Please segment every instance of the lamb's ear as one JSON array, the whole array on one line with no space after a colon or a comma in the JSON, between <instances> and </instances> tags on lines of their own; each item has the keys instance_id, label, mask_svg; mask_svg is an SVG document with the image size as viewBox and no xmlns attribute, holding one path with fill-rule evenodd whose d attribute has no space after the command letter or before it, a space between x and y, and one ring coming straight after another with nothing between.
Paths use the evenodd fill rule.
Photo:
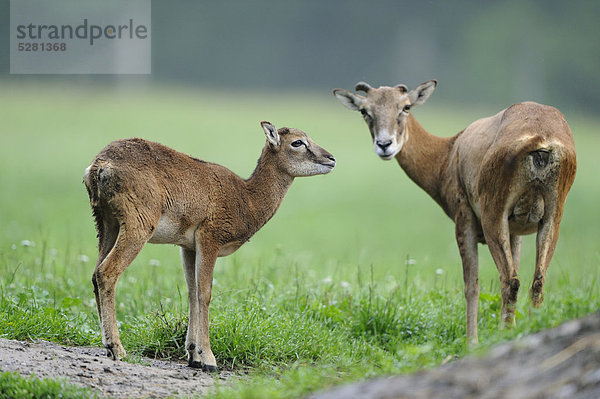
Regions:
<instances>
[{"instance_id":1,"label":"lamb's ear","mask_svg":"<svg viewBox=\"0 0 600 399\"><path fill-rule=\"evenodd\" d=\"M354 111L359 110L360 106L366 97L362 96L344 89L336 89L332 92L338 99L341 103L349 109Z\"/></svg>"},{"instance_id":2,"label":"lamb's ear","mask_svg":"<svg viewBox=\"0 0 600 399\"><path fill-rule=\"evenodd\" d=\"M267 121L263 121L262 120L261 125L265 133L267 139L273 148L274 147L278 147L280 143L280 137L274 125Z\"/></svg>"},{"instance_id":3,"label":"lamb's ear","mask_svg":"<svg viewBox=\"0 0 600 399\"><path fill-rule=\"evenodd\" d=\"M437 80L431 80L418 85L414 90L410 91L408 95L412 105L417 105L425 103L434 91L437 84Z\"/></svg>"}]
</instances>

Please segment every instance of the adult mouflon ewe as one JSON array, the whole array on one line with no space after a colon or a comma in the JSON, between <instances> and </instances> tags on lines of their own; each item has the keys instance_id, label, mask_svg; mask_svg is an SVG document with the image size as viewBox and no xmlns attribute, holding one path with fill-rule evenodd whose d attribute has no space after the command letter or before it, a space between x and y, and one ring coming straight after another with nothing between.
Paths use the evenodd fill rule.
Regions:
<instances>
[{"instance_id":1,"label":"adult mouflon ewe","mask_svg":"<svg viewBox=\"0 0 600 399\"><path fill-rule=\"evenodd\" d=\"M189 365L211 371L216 370L216 361L210 347L209 334L209 305L211 298L213 269L217 257L229 255L238 249L274 215L295 177L327 174L335 167L335 159L331 154L316 144L302 130L287 128L276 129L271 123L262 121L267 141L253 173L246 181L225 167L196 159L159 144L138 138L114 141L101 151L86 170L84 178L98 232L99 254L92 280L102 329L102 339L110 357L118 361L126 353L120 341L115 312L115 290L118 278L131 263L147 242L175 244L181 247L181 256L188 288L189 320L186 342Z\"/></svg>"},{"instance_id":2,"label":"adult mouflon ewe","mask_svg":"<svg viewBox=\"0 0 600 399\"><path fill-rule=\"evenodd\" d=\"M334 94L348 109L360 111L370 130L375 151L380 158L387 160L394 158L412 180L429 194L455 223L455 234L462 259L465 287L467 326L467 337L470 343L477 344L477 310L479 294L478 273L478 243L487 243L500 275L503 319L507 325L513 325L519 284L518 275L521 247L521 236L537 232L536 261L531 297L534 306L541 306L546 271L555 248L559 234L559 227L567 194L575 178L576 158L573 137L565 118L556 108L531 102L515 104L490 117L479 119L454 137L442 138L431 135L419 124L410 111L413 106L423 104L435 90L437 82L431 79L411 91L404 85L374 88L363 82L357 83L354 90L365 92L365 96L342 89L334 89Z\"/></svg>"}]
</instances>

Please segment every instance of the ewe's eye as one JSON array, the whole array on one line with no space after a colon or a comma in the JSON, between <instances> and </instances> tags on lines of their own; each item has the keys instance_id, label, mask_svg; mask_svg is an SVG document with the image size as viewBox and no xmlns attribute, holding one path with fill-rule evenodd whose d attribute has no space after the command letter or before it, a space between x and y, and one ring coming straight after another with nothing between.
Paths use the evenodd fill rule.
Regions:
<instances>
[{"instance_id":1,"label":"ewe's eye","mask_svg":"<svg viewBox=\"0 0 600 399\"><path fill-rule=\"evenodd\" d=\"M365 109L360 109L361 114L362 114L365 119L370 119L371 117Z\"/></svg>"},{"instance_id":2,"label":"ewe's eye","mask_svg":"<svg viewBox=\"0 0 600 399\"><path fill-rule=\"evenodd\" d=\"M406 104L403 109L404 112L408 112L410 109L411 108L411 104Z\"/></svg>"},{"instance_id":3,"label":"ewe's eye","mask_svg":"<svg viewBox=\"0 0 600 399\"><path fill-rule=\"evenodd\" d=\"M303 145L304 144L302 140L297 140L291 143L291 145L292 147L297 148Z\"/></svg>"}]
</instances>

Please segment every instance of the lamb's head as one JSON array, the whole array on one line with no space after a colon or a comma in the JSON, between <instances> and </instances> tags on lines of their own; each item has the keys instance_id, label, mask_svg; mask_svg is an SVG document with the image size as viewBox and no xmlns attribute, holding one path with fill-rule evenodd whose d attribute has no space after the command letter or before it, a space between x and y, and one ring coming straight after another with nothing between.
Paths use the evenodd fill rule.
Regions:
<instances>
[{"instance_id":1,"label":"lamb's head","mask_svg":"<svg viewBox=\"0 0 600 399\"><path fill-rule=\"evenodd\" d=\"M355 90L365 92L365 96L343 89L336 89L332 92L347 108L361 112L369 128L372 138L375 152L381 159L388 160L394 158L401 150L409 135L406 127L411 107L425 102L434 91L437 83L434 79L421 84L410 92L406 86L401 84L393 87L383 86L375 88L364 82L356 83Z\"/></svg>"},{"instance_id":2,"label":"lamb's head","mask_svg":"<svg viewBox=\"0 0 600 399\"><path fill-rule=\"evenodd\" d=\"M279 129L269 122L263 121L261 124L267 138L268 146L268 150L275 155L278 166L286 173L293 177L308 176L322 174L326 174L332 171L336 163L334 156L318 145L304 132L298 129L284 127Z\"/></svg>"}]
</instances>

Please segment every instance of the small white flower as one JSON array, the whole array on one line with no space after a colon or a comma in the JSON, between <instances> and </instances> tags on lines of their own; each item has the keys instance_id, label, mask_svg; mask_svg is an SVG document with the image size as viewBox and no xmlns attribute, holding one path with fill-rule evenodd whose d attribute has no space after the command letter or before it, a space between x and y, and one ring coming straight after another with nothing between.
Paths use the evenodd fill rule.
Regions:
<instances>
[{"instance_id":1,"label":"small white flower","mask_svg":"<svg viewBox=\"0 0 600 399\"><path fill-rule=\"evenodd\" d=\"M149 265L152 266L156 267L160 266L161 262L157 259L150 259L149 261Z\"/></svg>"},{"instance_id":2,"label":"small white flower","mask_svg":"<svg viewBox=\"0 0 600 399\"><path fill-rule=\"evenodd\" d=\"M351 286L349 282L345 281L341 281L340 284L340 286L344 289L349 289Z\"/></svg>"},{"instance_id":3,"label":"small white flower","mask_svg":"<svg viewBox=\"0 0 600 399\"><path fill-rule=\"evenodd\" d=\"M444 271L442 270L444 269L439 268L435 270L435 274L438 275L442 275Z\"/></svg>"},{"instance_id":4,"label":"small white flower","mask_svg":"<svg viewBox=\"0 0 600 399\"><path fill-rule=\"evenodd\" d=\"M418 262L414 259L408 259L404 262L408 265L414 265Z\"/></svg>"},{"instance_id":5,"label":"small white flower","mask_svg":"<svg viewBox=\"0 0 600 399\"><path fill-rule=\"evenodd\" d=\"M20 244L24 247L33 247L35 246L35 242L28 240L22 240Z\"/></svg>"},{"instance_id":6,"label":"small white flower","mask_svg":"<svg viewBox=\"0 0 600 399\"><path fill-rule=\"evenodd\" d=\"M83 263L88 263L89 261L89 257L87 255L81 254L79 256L78 254L77 260Z\"/></svg>"},{"instance_id":7,"label":"small white flower","mask_svg":"<svg viewBox=\"0 0 600 399\"><path fill-rule=\"evenodd\" d=\"M58 256L58 250L56 248L52 248L49 250L49 254L52 258L56 258L57 254Z\"/></svg>"},{"instance_id":8,"label":"small white flower","mask_svg":"<svg viewBox=\"0 0 600 399\"><path fill-rule=\"evenodd\" d=\"M333 281L331 277L327 277L322 280L323 285L324 284L331 284Z\"/></svg>"},{"instance_id":9,"label":"small white flower","mask_svg":"<svg viewBox=\"0 0 600 399\"><path fill-rule=\"evenodd\" d=\"M12 244L11 248L12 250L16 250L17 247L16 244Z\"/></svg>"}]
</instances>

